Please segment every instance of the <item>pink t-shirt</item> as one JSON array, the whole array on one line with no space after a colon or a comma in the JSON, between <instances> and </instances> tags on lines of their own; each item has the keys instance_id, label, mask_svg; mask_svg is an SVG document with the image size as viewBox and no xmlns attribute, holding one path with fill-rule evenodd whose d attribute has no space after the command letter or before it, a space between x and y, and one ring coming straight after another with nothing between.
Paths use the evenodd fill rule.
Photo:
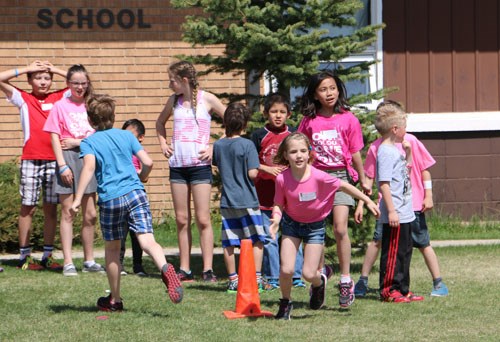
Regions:
<instances>
[{"instance_id":1,"label":"pink t-shirt","mask_svg":"<svg viewBox=\"0 0 500 342\"><path fill-rule=\"evenodd\" d=\"M363 137L360 123L353 113L347 111L330 117L325 117L318 115L314 118L306 117L303 118L297 130L305 134L310 140L316 154L316 159L312 165L321 170L334 170L347 169L354 180L358 179L357 173L352 167L352 155L363 148Z\"/></svg>"},{"instance_id":2,"label":"pink t-shirt","mask_svg":"<svg viewBox=\"0 0 500 342\"><path fill-rule=\"evenodd\" d=\"M412 202L414 211L421 211L425 194L425 190L423 186L422 172L435 164L435 160L430 154L422 143L414 135L407 133L403 138L410 143L412 151L412 157L410 179L412 190ZM379 138L371 144L367 153L364 168L366 176L375 180L376 174L376 163L377 151L383 139ZM405 153L401 143L395 145L400 150L401 154L405 155ZM379 201L381 195L379 193Z\"/></svg>"},{"instance_id":3,"label":"pink t-shirt","mask_svg":"<svg viewBox=\"0 0 500 342\"><path fill-rule=\"evenodd\" d=\"M320 221L327 217L332 209L335 194L340 186L340 181L341 180L311 166L311 172L309 178L300 182L294 178L290 169L287 169L277 176L275 184L275 195L274 200L275 204L280 205L287 214L295 221L303 223L310 223Z\"/></svg>"},{"instance_id":4,"label":"pink t-shirt","mask_svg":"<svg viewBox=\"0 0 500 342\"><path fill-rule=\"evenodd\" d=\"M51 110L49 115L43 128L44 131L51 133L57 133L61 139L71 138L82 139L87 137L96 131L90 126L88 121L85 103L76 103L70 100L70 98L62 98L60 101L56 102Z\"/></svg>"}]
</instances>

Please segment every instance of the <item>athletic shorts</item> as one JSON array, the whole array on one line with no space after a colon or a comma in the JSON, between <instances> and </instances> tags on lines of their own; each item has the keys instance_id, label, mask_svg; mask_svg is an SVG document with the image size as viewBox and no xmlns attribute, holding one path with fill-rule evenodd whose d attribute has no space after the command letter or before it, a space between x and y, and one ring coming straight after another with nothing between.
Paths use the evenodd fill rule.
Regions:
<instances>
[{"instance_id":1,"label":"athletic shorts","mask_svg":"<svg viewBox=\"0 0 500 342\"><path fill-rule=\"evenodd\" d=\"M76 148L69 150L63 150L63 154L66 164L71 170L73 174L73 184L70 186L68 186L62 182L59 172L57 172L57 180L55 188L55 192L58 194L75 194L77 189L80 178L83 165L83 160L79 156L80 152L80 148ZM97 182L95 176L93 176L89 184L83 193L88 194L96 193L97 188Z\"/></svg>"},{"instance_id":2,"label":"athletic shorts","mask_svg":"<svg viewBox=\"0 0 500 342\"><path fill-rule=\"evenodd\" d=\"M126 194L117 198L104 202L99 203L100 224L104 241L118 240L122 240L128 232L127 228L137 234L149 233L153 233L152 217L147 196L145 190L134 190Z\"/></svg>"},{"instance_id":3,"label":"athletic shorts","mask_svg":"<svg viewBox=\"0 0 500 342\"><path fill-rule=\"evenodd\" d=\"M349 206L354 206L355 204L353 197L341 191L337 191L335 194L334 204L332 205L336 206L338 205ZM347 170L343 169L341 170L326 170L327 173L337 178L347 182L349 181L349 178L347 174Z\"/></svg>"},{"instance_id":4,"label":"athletic shorts","mask_svg":"<svg viewBox=\"0 0 500 342\"><path fill-rule=\"evenodd\" d=\"M220 212L222 219L222 230L221 237L222 247L224 248L232 246L240 246L241 239L251 239L253 243L260 242L265 243L266 233L263 226L263 221L260 210L259 208L246 208L242 209L226 208L220 208Z\"/></svg>"},{"instance_id":5,"label":"athletic shorts","mask_svg":"<svg viewBox=\"0 0 500 342\"><path fill-rule=\"evenodd\" d=\"M20 171L20 181L19 190L21 197L21 201L22 205L33 206L37 205L39 201L41 192L43 189L43 199L44 203L58 204L58 197L55 191L55 183L56 163L55 161L41 160L21 160Z\"/></svg>"},{"instance_id":6,"label":"athletic shorts","mask_svg":"<svg viewBox=\"0 0 500 342\"><path fill-rule=\"evenodd\" d=\"M170 183L187 184L212 184L212 170L210 165L204 165L206 166L183 167L170 167Z\"/></svg>"}]
</instances>

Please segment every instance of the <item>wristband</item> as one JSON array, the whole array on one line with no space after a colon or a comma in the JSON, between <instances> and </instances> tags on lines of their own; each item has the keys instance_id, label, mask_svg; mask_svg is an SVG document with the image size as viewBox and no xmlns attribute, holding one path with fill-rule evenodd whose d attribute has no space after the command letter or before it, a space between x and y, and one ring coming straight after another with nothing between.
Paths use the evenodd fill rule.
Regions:
<instances>
[{"instance_id":1,"label":"wristband","mask_svg":"<svg viewBox=\"0 0 500 342\"><path fill-rule=\"evenodd\" d=\"M425 181L423 182L424 186L424 189L432 189L432 181L430 180Z\"/></svg>"},{"instance_id":2,"label":"wristband","mask_svg":"<svg viewBox=\"0 0 500 342\"><path fill-rule=\"evenodd\" d=\"M18 77L19 75L18 69L17 68L13 70L15 70L15 77Z\"/></svg>"},{"instance_id":3,"label":"wristband","mask_svg":"<svg viewBox=\"0 0 500 342\"><path fill-rule=\"evenodd\" d=\"M274 218L275 216L279 216L280 219L282 217L282 213L281 212L277 210L273 210L272 213L272 217Z\"/></svg>"},{"instance_id":4,"label":"wristband","mask_svg":"<svg viewBox=\"0 0 500 342\"><path fill-rule=\"evenodd\" d=\"M69 166L66 165L64 166L63 167L58 170L60 171L58 171L60 175L65 172L65 171L69 169Z\"/></svg>"}]
</instances>

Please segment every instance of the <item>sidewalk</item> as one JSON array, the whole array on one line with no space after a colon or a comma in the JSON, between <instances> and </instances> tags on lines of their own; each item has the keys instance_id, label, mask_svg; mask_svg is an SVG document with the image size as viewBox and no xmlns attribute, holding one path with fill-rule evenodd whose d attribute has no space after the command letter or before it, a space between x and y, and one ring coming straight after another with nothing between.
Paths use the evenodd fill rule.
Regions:
<instances>
[{"instance_id":1,"label":"sidewalk","mask_svg":"<svg viewBox=\"0 0 500 342\"><path fill-rule=\"evenodd\" d=\"M500 239L492 239L488 240L453 240L431 241L431 245L434 247L471 246L476 245L495 245L500 244ZM167 256L178 256L178 248L172 247L164 248L164 254ZM20 256L17 254L0 254L0 261L17 259ZM104 258L104 249L96 249L94 253L95 258ZM62 251L58 250L53 253L54 259L63 259ZM83 258L83 252L75 250L73 252L73 258ZM193 247L191 254L194 255L201 255L201 249L198 247ZM36 252L31 255L36 259L41 259L43 252ZM223 254L223 249L217 246L214 250L214 254ZM131 257L131 250L127 249L126 257ZM235 253L239 254L239 249L235 249Z\"/></svg>"}]
</instances>

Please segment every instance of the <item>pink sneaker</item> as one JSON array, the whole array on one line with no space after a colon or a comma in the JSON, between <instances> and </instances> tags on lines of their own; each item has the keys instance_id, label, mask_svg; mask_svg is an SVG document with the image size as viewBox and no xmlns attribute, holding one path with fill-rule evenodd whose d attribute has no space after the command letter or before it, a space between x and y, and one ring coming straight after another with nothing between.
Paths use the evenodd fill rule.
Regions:
<instances>
[{"instance_id":1,"label":"pink sneaker","mask_svg":"<svg viewBox=\"0 0 500 342\"><path fill-rule=\"evenodd\" d=\"M174 267L170 264L163 265L162 274L162 280L166 286L168 291L169 296L171 300L174 304L180 303L183 298L183 289L180 281L175 271Z\"/></svg>"}]
</instances>

